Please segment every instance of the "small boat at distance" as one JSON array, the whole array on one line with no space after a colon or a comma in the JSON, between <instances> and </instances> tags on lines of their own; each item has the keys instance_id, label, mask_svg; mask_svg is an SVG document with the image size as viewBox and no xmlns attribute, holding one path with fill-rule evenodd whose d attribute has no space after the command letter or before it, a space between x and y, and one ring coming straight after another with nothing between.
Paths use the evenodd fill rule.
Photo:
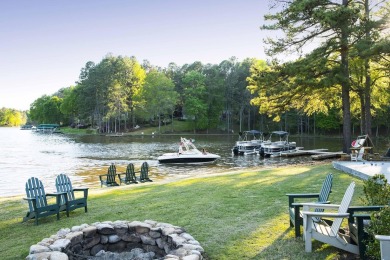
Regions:
<instances>
[{"instance_id":1,"label":"small boat at distance","mask_svg":"<svg viewBox=\"0 0 390 260\"><path fill-rule=\"evenodd\" d=\"M260 148L262 143L263 143L263 133L259 131L255 130L251 130L249 131L245 131L239 134L239 139L240 140L236 141L235 145L232 149L233 154L236 155L242 155L257 154L257 152Z\"/></svg>"},{"instance_id":2,"label":"small boat at distance","mask_svg":"<svg viewBox=\"0 0 390 260\"><path fill-rule=\"evenodd\" d=\"M287 152L292 152L296 151L296 142L290 142L288 139L289 133L284 131L273 131L270 136L268 140L263 142L259 151L259 154L263 157L274 157L281 156L282 153ZM279 139L275 141L274 139Z\"/></svg>"},{"instance_id":3,"label":"small boat at distance","mask_svg":"<svg viewBox=\"0 0 390 260\"><path fill-rule=\"evenodd\" d=\"M193 163L208 162L212 162L220 158L220 156L215 154L209 153L204 150L200 151L196 148L192 141L185 138L181 138L181 142L180 143L178 152L174 153L166 153L162 155L157 158L160 163Z\"/></svg>"}]
</instances>

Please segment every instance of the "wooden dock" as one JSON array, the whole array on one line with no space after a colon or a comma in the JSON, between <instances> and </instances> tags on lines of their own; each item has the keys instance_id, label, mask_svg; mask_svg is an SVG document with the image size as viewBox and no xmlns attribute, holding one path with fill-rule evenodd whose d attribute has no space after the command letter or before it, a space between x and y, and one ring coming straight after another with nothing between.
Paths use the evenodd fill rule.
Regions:
<instances>
[{"instance_id":1,"label":"wooden dock","mask_svg":"<svg viewBox=\"0 0 390 260\"><path fill-rule=\"evenodd\" d=\"M342 156L346 154L342 152L330 152L326 151L329 149L320 149L306 150L302 150L301 149L294 151L289 151L283 152L282 151L281 156L290 157L301 156L305 156L310 155L313 160L321 160L331 158L337 158Z\"/></svg>"}]
</instances>

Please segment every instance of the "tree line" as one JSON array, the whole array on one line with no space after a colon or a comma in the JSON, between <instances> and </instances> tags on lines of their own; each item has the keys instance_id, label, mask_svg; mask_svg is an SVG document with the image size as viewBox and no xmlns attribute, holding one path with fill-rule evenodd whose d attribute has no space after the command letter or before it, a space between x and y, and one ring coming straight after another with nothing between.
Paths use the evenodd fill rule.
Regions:
<instances>
[{"instance_id":1,"label":"tree line","mask_svg":"<svg viewBox=\"0 0 390 260\"><path fill-rule=\"evenodd\" d=\"M322 133L342 131L344 139L343 149L346 153L351 143L351 134L373 134L373 129L377 133L382 129L389 132L389 83L389 55L390 51L389 30L389 3L385 1L364 0L360 1L299 0L291 1L274 0L270 10L275 12L265 16L266 23L260 28L269 31L275 30L281 35L266 40L265 45L270 59L266 61L249 58L239 61L233 57L218 64L204 64L197 62L181 66L171 63L165 68L151 65L146 59L141 65L134 57L108 55L96 64L90 61L82 68L76 85L62 89L50 96L43 96L32 103L30 109L31 119L35 121L78 125L90 125L104 132L130 131L140 124L168 125L174 117L190 120L194 131L216 129L228 132L255 129L264 131L285 130L295 133ZM297 58L291 59L279 58L298 54Z\"/></svg>"}]
</instances>

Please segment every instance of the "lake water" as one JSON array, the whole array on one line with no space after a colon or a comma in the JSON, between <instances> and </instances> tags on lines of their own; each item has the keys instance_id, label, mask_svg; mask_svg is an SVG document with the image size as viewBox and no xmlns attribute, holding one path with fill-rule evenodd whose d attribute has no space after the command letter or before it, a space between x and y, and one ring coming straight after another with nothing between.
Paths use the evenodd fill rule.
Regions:
<instances>
[{"instance_id":1,"label":"lake water","mask_svg":"<svg viewBox=\"0 0 390 260\"><path fill-rule=\"evenodd\" d=\"M205 174L211 174L226 171L233 171L252 167L271 167L282 165L294 164L311 160L309 156L290 158L273 158L263 159L257 155L241 156L232 156L231 149L239 136L215 135L195 135L187 134L182 137L195 139L195 144L199 150L203 148L210 152L218 154L222 158L210 164L171 165L158 163L157 157L164 153L177 151L180 136L124 136L118 137L96 136L83 136L56 134L42 134L28 130L21 130L17 128L2 128L0 130L0 196L25 195L24 187L27 179L34 176L42 180L45 187L46 192L55 191L54 185L56 176L61 173L65 173L71 178L73 186L96 187L100 186L98 175L105 174L109 165L113 162L117 167L117 172L124 172L127 164L133 162L137 171L143 162L147 161L151 167L151 177L156 180L196 175L200 173ZM336 138L302 138L290 137L290 141L296 141L297 145L306 149L325 148L331 151L340 151L342 146L342 139ZM385 152L385 147L382 147L380 152Z\"/></svg>"}]
</instances>

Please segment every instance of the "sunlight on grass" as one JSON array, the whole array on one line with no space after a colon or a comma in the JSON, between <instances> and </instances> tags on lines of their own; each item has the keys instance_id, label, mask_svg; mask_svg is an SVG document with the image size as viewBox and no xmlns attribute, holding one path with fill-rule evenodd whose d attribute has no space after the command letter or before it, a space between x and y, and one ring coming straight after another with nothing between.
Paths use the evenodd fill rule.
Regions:
<instances>
[{"instance_id":1,"label":"sunlight on grass","mask_svg":"<svg viewBox=\"0 0 390 260\"><path fill-rule=\"evenodd\" d=\"M69 219L63 212L59 221L53 216L42 218L39 226L35 226L33 221L21 223L23 217L27 211L27 204L19 197L0 199L0 243L3 247L2 254L3 259L24 259L27 255L30 246L55 233L62 228L67 228L84 223L93 223L98 221L137 220L143 221L147 219L173 224L184 228L199 241L210 259L337 259L339 252L335 248L318 243L313 243L314 253L305 253L303 240L294 238L293 229L289 227L286 193L319 192L324 176L329 172L334 172L334 185L330 198L333 204L340 202L346 188L351 181L356 181L357 187L353 202L359 206L359 197L362 193L362 182L351 176L337 171L329 165L283 167L273 169L202 176L197 178L180 179L175 182L157 182L115 187L93 188L89 189L88 214L81 209L71 212ZM14 243L15 234L18 234L18 244Z\"/></svg>"}]
</instances>

